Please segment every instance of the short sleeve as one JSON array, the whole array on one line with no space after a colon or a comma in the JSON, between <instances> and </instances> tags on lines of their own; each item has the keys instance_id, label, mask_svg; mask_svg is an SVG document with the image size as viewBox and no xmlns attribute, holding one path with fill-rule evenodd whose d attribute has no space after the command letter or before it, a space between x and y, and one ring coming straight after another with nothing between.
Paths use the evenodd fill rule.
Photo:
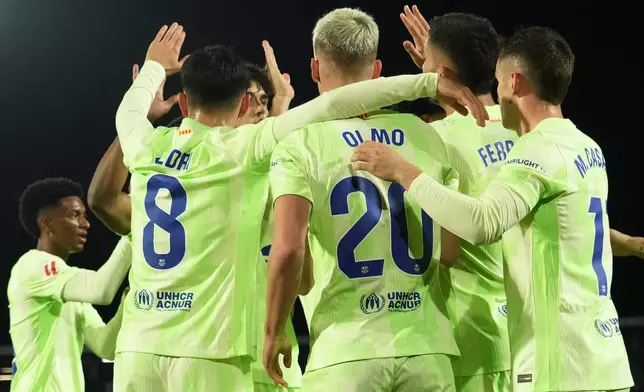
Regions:
<instances>
[{"instance_id":1,"label":"short sleeve","mask_svg":"<svg viewBox=\"0 0 644 392\"><path fill-rule=\"evenodd\" d=\"M313 198L309 173L307 169L308 153L304 145L301 135L304 130L302 130L288 137L278 145L273 154L270 165L270 183L273 200L277 200L280 196L287 195L295 195L300 196L308 200L313 204Z\"/></svg>"},{"instance_id":2,"label":"short sleeve","mask_svg":"<svg viewBox=\"0 0 644 392\"><path fill-rule=\"evenodd\" d=\"M501 183L515 192L530 206L536 206L539 200L554 197L566 191L566 167L561 154L556 145L550 140L537 133L525 135L519 139L508 155L507 160L492 183Z\"/></svg>"},{"instance_id":3,"label":"short sleeve","mask_svg":"<svg viewBox=\"0 0 644 392\"><path fill-rule=\"evenodd\" d=\"M259 172L267 172L269 168L270 157L277 144L273 128L275 124L275 117L270 117L257 124L251 124L236 128L231 128L224 131L219 134L228 151L231 153L240 164L249 170Z\"/></svg>"},{"instance_id":4,"label":"short sleeve","mask_svg":"<svg viewBox=\"0 0 644 392\"><path fill-rule=\"evenodd\" d=\"M34 255L30 260L25 260L23 266L25 269L23 282L27 291L30 296L37 297L51 298L62 302L62 292L67 282L81 270L76 267L70 267L61 258L46 254Z\"/></svg>"}]
</instances>

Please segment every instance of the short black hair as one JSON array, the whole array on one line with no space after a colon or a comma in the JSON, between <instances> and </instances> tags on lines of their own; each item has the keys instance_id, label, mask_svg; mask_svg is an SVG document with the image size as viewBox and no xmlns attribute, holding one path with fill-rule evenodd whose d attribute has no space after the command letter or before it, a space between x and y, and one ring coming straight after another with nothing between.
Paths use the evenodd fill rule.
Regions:
<instances>
[{"instance_id":1,"label":"short black hair","mask_svg":"<svg viewBox=\"0 0 644 392\"><path fill-rule=\"evenodd\" d=\"M547 27L530 27L521 29L507 39L501 51L500 58L511 57L515 58L526 67L527 76L535 87L537 96L542 100L553 105L561 105L566 95L571 81L574 68L575 57L568 43L560 34Z\"/></svg>"},{"instance_id":2,"label":"short black hair","mask_svg":"<svg viewBox=\"0 0 644 392\"><path fill-rule=\"evenodd\" d=\"M427 98L420 98L413 101L402 101L392 106L391 109L401 113L413 114L419 117L425 115L433 116L441 113L445 113L444 109L440 106L432 102Z\"/></svg>"},{"instance_id":3,"label":"short black hair","mask_svg":"<svg viewBox=\"0 0 644 392\"><path fill-rule=\"evenodd\" d=\"M197 50L191 54L182 67L181 72L182 87L191 100L191 106L209 109L228 108L234 105L245 94L250 82L250 73L245 62L233 49L219 45L213 45Z\"/></svg>"},{"instance_id":4,"label":"short black hair","mask_svg":"<svg viewBox=\"0 0 644 392\"><path fill-rule=\"evenodd\" d=\"M500 37L489 20L485 18L471 14L461 13L449 13L433 18L430 22L431 29L429 42L443 51L453 62L459 79L466 86L476 95L484 95L492 92L495 79L495 69L500 50Z\"/></svg>"},{"instance_id":5,"label":"short black hair","mask_svg":"<svg viewBox=\"0 0 644 392\"><path fill-rule=\"evenodd\" d=\"M251 82L257 83L264 91L268 97L268 109L270 110L272 104L272 100L275 95L275 91L274 86L267 71L266 67L261 67L253 63L248 62L246 65L248 69L250 74L250 78Z\"/></svg>"},{"instance_id":6,"label":"short black hair","mask_svg":"<svg viewBox=\"0 0 644 392\"><path fill-rule=\"evenodd\" d=\"M72 180L65 178L50 178L34 182L27 187L20 196L19 205L19 215L22 226L31 236L37 239L40 235L37 221L39 215L43 209L57 206L61 199L72 196L83 197L84 193L80 184Z\"/></svg>"}]
</instances>

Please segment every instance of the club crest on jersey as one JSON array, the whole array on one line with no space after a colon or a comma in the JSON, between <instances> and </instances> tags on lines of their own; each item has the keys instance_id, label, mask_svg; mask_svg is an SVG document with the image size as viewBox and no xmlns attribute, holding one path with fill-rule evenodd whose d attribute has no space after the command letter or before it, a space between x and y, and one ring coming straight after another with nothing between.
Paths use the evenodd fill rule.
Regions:
<instances>
[{"instance_id":1,"label":"club crest on jersey","mask_svg":"<svg viewBox=\"0 0 644 392\"><path fill-rule=\"evenodd\" d=\"M137 308L145 310L149 310L153 307L154 299L154 294L147 290L144 289L135 291L134 296L134 303Z\"/></svg>"},{"instance_id":2,"label":"club crest on jersey","mask_svg":"<svg viewBox=\"0 0 644 392\"><path fill-rule=\"evenodd\" d=\"M384 296L375 294L374 292L370 294L362 294L360 301L360 306L363 313L368 314L380 312L385 306L386 301Z\"/></svg>"}]
</instances>

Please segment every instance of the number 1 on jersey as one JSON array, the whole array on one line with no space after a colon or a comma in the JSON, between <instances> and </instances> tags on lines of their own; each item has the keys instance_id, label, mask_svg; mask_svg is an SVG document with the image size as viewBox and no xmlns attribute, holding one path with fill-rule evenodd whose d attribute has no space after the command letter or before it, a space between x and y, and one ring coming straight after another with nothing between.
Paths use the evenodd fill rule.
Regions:
<instances>
[{"instance_id":1,"label":"number 1 on jersey","mask_svg":"<svg viewBox=\"0 0 644 392\"><path fill-rule=\"evenodd\" d=\"M598 280L598 291L600 296L607 296L608 288L607 276L602 263L604 240L603 214L604 215L601 198L593 197L590 200L589 213L595 214L594 223L595 232L592 259L592 265Z\"/></svg>"}]
</instances>

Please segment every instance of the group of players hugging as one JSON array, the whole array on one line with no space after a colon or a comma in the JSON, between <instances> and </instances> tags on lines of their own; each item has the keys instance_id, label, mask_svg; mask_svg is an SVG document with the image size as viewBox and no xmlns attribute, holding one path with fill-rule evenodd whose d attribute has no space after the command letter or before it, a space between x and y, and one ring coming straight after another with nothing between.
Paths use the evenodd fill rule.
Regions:
<instances>
[{"instance_id":1,"label":"group of players hugging","mask_svg":"<svg viewBox=\"0 0 644 392\"><path fill-rule=\"evenodd\" d=\"M355 391L362 392L417 391L627 391L634 385L611 291L613 256L643 256L644 240L610 229L606 210L608 183L602 149L562 114L561 107L573 74L574 56L565 39L546 27L523 28L503 40L485 17L453 12L427 21L415 7L405 7L400 17L413 39L402 44L422 73L380 78L382 64L377 58L379 31L373 17L357 9L335 9L315 24L310 72L321 96L289 110L294 94L289 75L280 72L271 46L264 40L265 68L248 63L227 47L214 45L181 56L186 33L178 23L162 27L150 45L142 68L133 68L133 82L116 112L117 138L102 158L88 191L88 206L105 225L122 237L108 260L96 271L70 266L69 255L83 251L89 228L82 186L66 178L50 178L30 184L20 198L20 218L25 229L39 242L13 266L8 289L12 342L15 352L11 391L84 391L81 351L85 345L101 358L114 359L114 391ZM297 363L298 349L290 314L299 296L308 324L311 350L304 375ZM399 102L430 99L445 111L440 118L385 109ZM129 271L129 284L115 316L106 325L92 305L110 305ZM179 72L183 92L165 99L164 80ZM178 103L183 116L166 127L151 125ZM130 172L130 191L123 192Z\"/></svg>"}]
</instances>

